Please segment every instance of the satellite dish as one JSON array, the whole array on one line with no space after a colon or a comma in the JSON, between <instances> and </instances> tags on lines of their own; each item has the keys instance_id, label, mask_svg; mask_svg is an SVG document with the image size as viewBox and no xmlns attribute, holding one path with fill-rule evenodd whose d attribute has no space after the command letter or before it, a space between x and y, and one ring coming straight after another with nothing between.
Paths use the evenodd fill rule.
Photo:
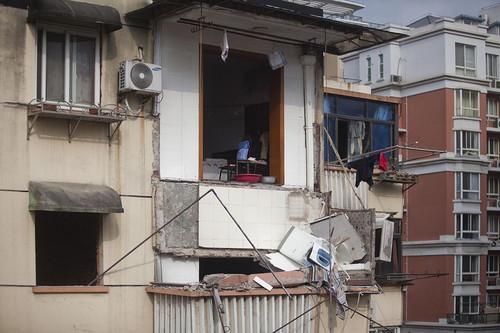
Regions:
<instances>
[{"instance_id":1,"label":"satellite dish","mask_svg":"<svg viewBox=\"0 0 500 333\"><path fill-rule=\"evenodd\" d=\"M132 82L137 88L142 89L148 88L152 83L153 79L153 74L151 69L146 65L142 63L137 63L133 65L133 66L130 73L130 77Z\"/></svg>"}]
</instances>

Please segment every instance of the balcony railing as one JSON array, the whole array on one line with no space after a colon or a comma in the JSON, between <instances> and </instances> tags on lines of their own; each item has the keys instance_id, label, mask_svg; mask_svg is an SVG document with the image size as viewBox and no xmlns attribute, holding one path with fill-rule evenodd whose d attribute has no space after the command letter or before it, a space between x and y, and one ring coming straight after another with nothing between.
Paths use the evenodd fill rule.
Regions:
<instances>
[{"instance_id":1,"label":"balcony railing","mask_svg":"<svg viewBox=\"0 0 500 333\"><path fill-rule=\"evenodd\" d=\"M486 314L482 313L480 314L447 314L447 320L448 324L500 324L500 313L490 313Z\"/></svg>"}]
</instances>

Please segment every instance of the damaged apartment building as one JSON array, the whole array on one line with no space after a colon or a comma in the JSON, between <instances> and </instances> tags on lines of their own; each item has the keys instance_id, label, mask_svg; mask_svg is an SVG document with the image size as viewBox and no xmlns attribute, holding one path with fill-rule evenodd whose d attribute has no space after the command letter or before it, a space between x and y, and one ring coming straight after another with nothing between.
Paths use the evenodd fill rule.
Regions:
<instances>
[{"instance_id":1,"label":"damaged apartment building","mask_svg":"<svg viewBox=\"0 0 500 333\"><path fill-rule=\"evenodd\" d=\"M397 332L402 318L402 287L391 285L385 294L375 283L375 264L386 262L385 273L400 272L399 249L393 235L399 228L403 212L403 190L414 184L415 178L397 172L399 99L377 98L356 85L329 80L323 68L330 66L335 70L338 59L326 55L339 55L395 39L401 35L343 19L363 6L345 1L319 1L305 5L290 1L208 1L198 2L157 1L141 9L127 14L128 18L149 23L154 27L155 63L162 67L162 95L158 100L156 112L160 115L154 126L154 224L162 230L154 239L155 263L155 282L148 292L153 295L155 332L187 331L252 332L293 331L297 332L346 331L366 332L388 326ZM389 166L361 184L355 184L356 172L345 165L359 161L371 170L381 151ZM337 146L338 159L330 155L333 146ZM356 135L350 134L356 126L360 128Z\"/></svg>"},{"instance_id":2,"label":"damaged apartment building","mask_svg":"<svg viewBox=\"0 0 500 333\"><path fill-rule=\"evenodd\" d=\"M364 5L342 0L302 1L266 0L230 0L86 1L52 0L0 1L1 47L0 131L2 147L0 161L1 228L0 331L13 332L332 332L398 332L402 323L404 286L401 277L401 221L403 217L403 193L417 182L415 177L400 171L400 99L372 96L369 89L343 78L338 56L394 40L404 36L354 19L353 13Z\"/></svg>"}]
</instances>

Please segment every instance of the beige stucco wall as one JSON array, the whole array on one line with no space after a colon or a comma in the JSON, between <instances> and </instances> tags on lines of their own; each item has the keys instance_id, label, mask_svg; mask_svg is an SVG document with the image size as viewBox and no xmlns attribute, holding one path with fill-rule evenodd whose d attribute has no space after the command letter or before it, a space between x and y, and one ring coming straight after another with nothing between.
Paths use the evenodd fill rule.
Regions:
<instances>
[{"instance_id":1,"label":"beige stucco wall","mask_svg":"<svg viewBox=\"0 0 500 333\"><path fill-rule=\"evenodd\" d=\"M376 183L368 192L368 207L373 208L378 212L395 213L394 218L402 218L403 212L403 199L402 186L401 184L389 183L382 182L380 183Z\"/></svg>"},{"instance_id":2,"label":"beige stucco wall","mask_svg":"<svg viewBox=\"0 0 500 333\"><path fill-rule=\"evenodd\" d=\"M51 119L39 119L29 140L26 139L27 120L25 103L36 97L36 28L26 23L27 10L0 6L0 78L0 192L0 332L153 332L153 299L146 294L144 286L153 281L153 253L150 241L113 269L104 279L104 284L110 285L108 294L33 294L30 286L36 284L35 249L35 226L34 215L28 211L28 181L56 181L101 184L114 188L121 196L125 213L105 215L103 221L103 267L107 267L147 236L152 230L151 176L152 172L152 119L148 112L124 121L111 145L107 141L107 127L103 124L82 122L70 144L67 139L67 121ZM136 57L138 45L144 47L146 60L152 58L151 30L125 26L120 30L104 37L102 53L102 104L116 103L117 70L121 61ZM92 1L96 3L114 5L122 13L143 6L146 1L128 0L124 1Z\"/></svg>"},{"instance_id":3,"label":"beige stucco wall","mask_svg":"<svg viewBox=\"0 0 500 333\"><path fill-rule=\"evenodd\" d=\"M373 319L385 326L400 326L403 321L403 293L400 286L383 286L383 293L372 296L371 308Z\"/></svg>"}]
</instances>

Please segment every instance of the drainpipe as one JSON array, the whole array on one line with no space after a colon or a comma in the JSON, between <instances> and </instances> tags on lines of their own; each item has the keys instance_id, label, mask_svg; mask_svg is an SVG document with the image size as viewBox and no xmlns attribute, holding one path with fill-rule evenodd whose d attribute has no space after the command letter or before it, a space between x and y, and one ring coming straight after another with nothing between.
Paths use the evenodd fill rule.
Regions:
<instances>
[{"instance_id":1,"label":"drainpipe","mask_svg":"<svg viewBox=\"0 0 500 333\"><path fill-rule=\"evenodd\" d=\"M300 58L303 69L303 79L304 101L304 125L305 135L306 157L306 187L310 192L314 192L314 151L313 142L314 138L313 130L313 126L315 111L315 72L316 56L312 55L304 55Z\"/></svg>"}]
</instances>

